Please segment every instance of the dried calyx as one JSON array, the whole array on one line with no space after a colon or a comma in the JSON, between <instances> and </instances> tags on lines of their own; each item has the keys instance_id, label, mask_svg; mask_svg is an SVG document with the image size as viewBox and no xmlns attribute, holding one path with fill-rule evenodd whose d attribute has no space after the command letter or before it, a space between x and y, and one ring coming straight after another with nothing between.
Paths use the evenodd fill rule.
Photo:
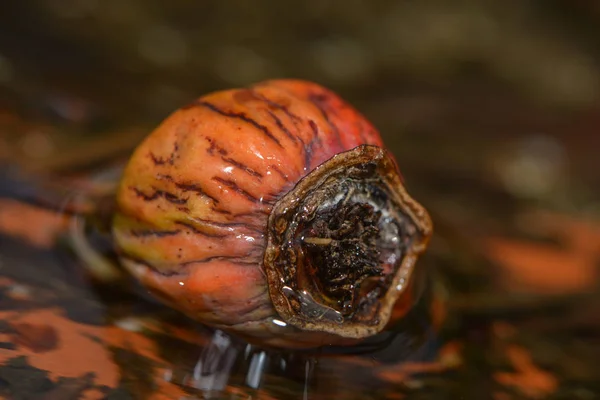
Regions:
<instances>
[{"instance_id":1,"label":"dried calyx","mask_svg":"<svg viewBox=\"0 0 600 400\"><path fill-rule=\"evenodd\" d=\"M335 156L317 168L303 179L276 204L269 219L267 247L264 262L271 298L278 313L287 323L305 330L320 331L352 338L363 338L381 331L388 321L394 303L406 288L416 258L424 249L431 233L431 224L426 211L406 194L394 163L384 150L375 146L364 145Z\"/></svg>"}]
</instances>

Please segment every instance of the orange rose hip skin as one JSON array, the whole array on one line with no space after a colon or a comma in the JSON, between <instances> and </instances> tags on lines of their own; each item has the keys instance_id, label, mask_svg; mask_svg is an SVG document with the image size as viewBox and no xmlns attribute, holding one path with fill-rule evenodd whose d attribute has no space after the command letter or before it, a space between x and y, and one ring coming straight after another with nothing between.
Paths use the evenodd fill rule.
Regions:
<instances>
[{"instance_id":1,"label":"orange rose hip skin","mask_svg":"<svg viewBox=\"0 0 600 400\"><path fill-rule=\"evenodd\" d=\"M427 212L405 192L394 158L384 148L380 135L369 122L334 93L314 83L294 80L277 80L260 83L249 88L220 91L202 97L172 114L138 146L126 167L117 194L117 209L113 222L113 234L120 259L126 268L157 297L201 322L272 346L299 347L352 343L379 332L388 324L393 304L404 294L408 296L416 257L424 251L433 228Z\"/></svg>"}]
</instances>

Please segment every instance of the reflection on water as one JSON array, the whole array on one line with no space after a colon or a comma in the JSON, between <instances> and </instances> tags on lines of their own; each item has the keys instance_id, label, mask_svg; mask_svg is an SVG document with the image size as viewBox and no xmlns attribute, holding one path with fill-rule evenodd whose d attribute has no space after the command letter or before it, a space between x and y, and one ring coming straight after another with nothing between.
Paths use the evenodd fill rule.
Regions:
<instances>
[{"instance_id":1,"label":"reflection on water","mask_svg":"<svg viewBox=\"0 0 600 400\"><path fill-rule=\"evenodd\" d=\"M200 358L196 364L191 375L186 374L181 383L186 386L188 386L205 391L221 391L225 388L238 352L236 348L231 345L231 338L220 331L216 331L209 343L202 351Z\"/></svg>"},{"instance_id":2,"label":"reflection on water","mask_svg":"<svg viewBox=\"0 0 600 400\"><path fill-rule=\"evenodd\" d=\"M256 390L274 395L278 398L296 398L300 395L304 398L325 398L349 391L362 392L379 389L382 384L380 375L404 363L429 361L434 359L437 349L435 333L427 321L421 321L420 326L414 313L409 319L418 328L408 332L399 326L395 332L387 332L363 344L350 348L334 348L292 352L276 349L266 349L235 339L218 330L213 333L204 347L198 349L199 354L188 354L189 359L181 360L164 374L164 379L182 387L188 391L198 391L204 394L225 391L235 388L243 389L251 393Z\"/></svg>"},{"instance_id":3,"label":"reflection on water","mask_svg":"<svg viewBox=\"0 0 600 400\"><path fill-rule=\"evenodd\" d=\"M426 283L426 273L414 274L422 283L411 313L388 330L353 347L330 347L299 351L288 351L254 345L220 331L208 329L161 305L115 267L109 235L103 232L103 221L86 220L66 214L69 245L46 249L34 248L12 238L0 235L0 265L3 277L0 281L0 318L9 337L0 368L0 392L25 397L49 392L86 394L99 391L109 397L130 396L144 398L161 394L169 398L273 398L277 399L298 398L308 399L353 398L356 393L373 393L374 398L387 398L386 393L396 393L399 387L385 389L383 379L400 365L430 362L436 358L439 345L438 334L431 321L432 290ZM75 211L102 206L103 195L112 192L120 167L97 174L94 182L69 195L60 204L63 210ZM43 374L47 387L21 387L17 381L62 360L77 366L72 368L50 368L49 372L55 379ZM7 377L7 371L14 371L14 360L20 360L20 373ZM31 189L20 200L32 200L36 193ZM50 332L50 345L40 332Z\"/></svg>"},{"instance_id":4,"label":"reflection on water","mask_svg":"<svg viewBox=\"0 0 600 400\"><path fill-rule=\"evenodd\" d=\"M179 386L189 393L213 394L230 391L236 388L250 394L256 391L273 395L277 398L329 398L350 391L363 392L380 389L382 384L379 375L403 363L432 359L435 353L435 347L430 343L426 343L430 348L424 348L426 341L420 346L415 346L415 339L401 334L394 335L393 339L388 341L388 346L364 351L362 355L336 355L316 353L285 352L280 350L266 349L237 341L221 331L216 331L205 346L197 350L201 353L191 368L193 356L166 370L163 376L164 380ZM360 348L353 350L360 352Z\"/></svg>"},{"instance_id":5,"label":"reflection on water","mask_svg":"<svg viewBox=\"0 0 600 400\"><path fill-rule=\"evenodd\" d=\"M507 398L542 398L555 393L558 398L593 399L599 377L593 366L600 354L597 345L598 332L597 315L600 305L594 292L580 292L548 297L510 293L493 284L504 281L499 268L467 255L468 249L442 228L430 252L419 265L422 292L408 314L388 330L353 347L329 347L300 351L286 351L258 346L201 325L158 303L141 287L113 268L112 247L101 222L90 220L88 227L68 214L65 228L71 232L69 246L39 243L35 246L7 236L0 236L0 394L13 398L71 398L244 399L339 399L458 398L488 398L491 392ZM563 221L555 227L565 238L536 240L529 255L541 248L579 269L600 257L594 244L600 243L600 231ZM119 171L118 167L98 175L95 182L70 194L66 210L87 209L89 196L101 197L115 188L111 184ZM56 223L37 213L35 223L28 214L31 210L15 208L22 223L40 227ZM32 200L33 192L21 184L18 194L22 200ZM500 242L495 244L504 256L515 250ZM459 270L472 264L476 267L467 276ZM33 383L23 386L23 378ZM542 267L549 265L541 258ZM548 282L535 280L543 286Z\"/></svg>"},{"instance_id":6,"label":"reflection on water","mask_svg":"<svg viewBox=\"0 0 600 400\"><path fill-rule=\"evenodd\" d=\"M190 352L178 352L179 356L157 378L178 386L187 393L212 398L222 392L231 393L246 393L249 397L269 395L276 399L299 398L309 399L337 397L344 393L365 393L369 391L381 391L381 378L389 371L393 371L400 365L408 363L421 363L435 359L438 348L437 335L428 318L427 303L424 299L406 319L392 331L385 332L357 346L298 351L289 351L278 349L269 349L247 343L218 330L204 334L202 345ZM161 354L177 350L177 344L162 342Z\"/></svg>"}]
</instances>

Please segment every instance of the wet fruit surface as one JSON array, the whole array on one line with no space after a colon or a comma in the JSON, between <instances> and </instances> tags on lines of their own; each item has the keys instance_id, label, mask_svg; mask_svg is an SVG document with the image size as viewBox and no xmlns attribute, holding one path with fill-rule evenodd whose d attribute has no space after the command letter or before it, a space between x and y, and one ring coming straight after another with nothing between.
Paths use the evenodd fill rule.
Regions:
<instances>
[{"instance_id":1,"label":"wet fruit surface","mask_svg":"<svg viewBox=\"0 0 600 400\"><path fill-rule=\"evenodd\" d=\"M382 331L390 322L395 301L408 292L418 256L424 252L432 232L432 223L425 209L407 193L392 154L386 150L377 131L360 113L330 90L311 82L296 80L272 80L241 88L210 93L171 114L135 149L120 179L112 225L112 232L118 257L131 274L167 304L208 325L233 332L265 345L284 347L315 347L363 339ZM326 250L327 260L314 252L315 244ZM369 231L351 239L348 233ZM309 224L321 225L302 233ZM337 232L323 231L325 223ZM358 250L362 256L349 257Z\"/></svg>"}]
</instances>

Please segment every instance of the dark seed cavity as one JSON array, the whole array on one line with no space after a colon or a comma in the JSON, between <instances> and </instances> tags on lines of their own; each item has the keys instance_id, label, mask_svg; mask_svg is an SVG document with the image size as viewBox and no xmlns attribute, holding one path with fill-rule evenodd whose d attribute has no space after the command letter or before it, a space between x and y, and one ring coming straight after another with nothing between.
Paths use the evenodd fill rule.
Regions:
<instances>
[{"instance_id":1,"label":"dark seed cavity","mask_svg":"<svg viewBox=\"0 0 600 400\"><path fill-rule=\"evenodd\" d=\"M277 311L287 322L303 329L324 331L350 337L363 337L376 333L387 323L394 303L409 278L416 256L422 251L431 231L431 225L425 210L408 196L403 188L394 163L379 147L365 145L336 156L315 169L275 205L269 219L267 248L264 263L270 287L270 294Z\"/></svg>"},{"instance_id":2,"label":"dark seed cavity","mask_svg":"<svg viewBox=\"0 0 600 400\"><path fill-rule=\"evenodd\" d=\"M336 204L319 212L302 233L303 246L305 250L307 267L313 271L318 285L326 297L334 301L344 316L352 312L356 286L366 278L383 276L380 264L380 252L378 248L378 241L380 230L378 226L382 211L376 211L374 207L367 203L351 203L343 199Z\"/></svg>"}]
</instances>

